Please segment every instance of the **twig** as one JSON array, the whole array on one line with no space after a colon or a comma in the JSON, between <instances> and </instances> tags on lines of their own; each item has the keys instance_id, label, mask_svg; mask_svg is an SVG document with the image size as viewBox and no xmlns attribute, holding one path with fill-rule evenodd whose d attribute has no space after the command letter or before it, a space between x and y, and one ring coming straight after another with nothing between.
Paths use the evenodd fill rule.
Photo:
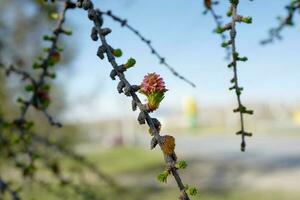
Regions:
<instances>
[{"instance_id":1,"label":"twig","mask_svg":"<svg viewBox=\"0 0 300 200\"><path fill-rule=\"evenodd\" d=\"M33 141L38 144L42 144L47 147L64 155L69 157L78 162L82 165L86 167L98 176L100 180L101 179L104 180L108 185L116 187L119 187L115 180L111 177L100 171L99 170L94 164L89 161L84 157L80 155L79 155L72 151L59 145L52 142L48 139L40 136L36 134L34 134L33 137Z\"/></svg>"},{"instance_id":2,"label":"twig","mask_svg":"<svg viewBox=\"0 0 300 200\"><path fill-rule=\"evenodd\" d=\"M242 139L241 146L241 151L245 151L246 145L245 137L250 136L252 136L252 133L249 133L245 131L244 124L244 114L253 114L253 111L248 109L242 104L241 99L241 94L243 90L243 88L239 86L237 70L237 65L238 61L245 62L249 59L246 57L240 57L238 51L237 53L236 44L236 37L237 33L236 28L236 23L243 23L241 22L248 24L252 23L252 18L250 17L244 17L240 15L237 14L237 9L239 2L239 0L229 0L231 4L229 12L226 14L231 17L231 22L222 27L219 27L217 31L218 33L222 33L226 31L230 31L230 40L226 42L224 47L227 46L231 46L232 61L228 66L230 69L232 66L234 75L230 82L234 85L228 89L233 90L235 90L235 92L237 96L238 108L234 109L233 112L239 112L240 118L240 120L241 130L237 132L237 135L241 135Z\"/></svg>"},{"instance_id":3,"label":"twig","mask_svg":"<svg viewBox=\"0 0 300 200\"><path fill-rule=\"evenodd\" d=\"M11 122L7 122L0 124L9 129L14 129L18 130L15 132L20 145L25 145L18 149L13 149L18 151L17 153L24 153L28 155L28 159L29 163L21 163L15 158L17 152L10 152L10 156L14 159L16 166L22 169L24 175L29 176L33 175L33 172L35 168L34 161L38 152L34 152L32 148L31 141L32 136L30 130L34 124L33 122L27 121L26 116L31 105L42 112L48 120L51 125L54 126L61 127L61 124L55 121L52 116L50 116L47 110L50 100L48 95L48 91L50 88L50 86L46 84L46 78L54 78L55 74L51 73L49 69L58 62L60 57L59 50L57 43L60 35L65 34L69 35L69 32L62 28L65 18L66 10L71 9L77 6L68 0L65 0L64 7L58 18L58 23L56 27L53 32L52 36L45 36L44 39L51 42L51 47L48 49L46 49L47 53L46 57L40 59L40 63L33 64L33 69L41 69L41 71L36 79L29 73L20 69L18 69L13 66L11 66L6 70L7 74L14 73L21 76L23 80L29 80L31 84L26 86L25 89L27 92L31 92L32 94L29 100L18 99L18 102L22 104L20 115L16 119Z\"/></svg>"},{"instance_id":4,"label":"twig","mask_svg":"<svg viewBox=\"0 0 300 200\"><path fill-rule=\"evenodd\" d=\"M211 0L204 0L204 5L206 9L204 12L205 15L208 11L211 14L215 22L217 29L223 26L221 19L222 19L222 16L216 14L216 13L213 6L214 5L218 4L220 2L216 1L212 2ZM227 39L226 34L222 33L220 35L222 43L221 46L223 47L225 44L226 46L224 47L225 49L226 53L226 57L225 57L228 61L230 58L230 56L231 54L229 46L228 47L226 44Z\"/></svg>"},{"instance_id":5,"label":"twig","mask_svg":"<svg viewBox=\"0 0 300 200\"><path fill-rule=\"evenodd\" d=\"M49 72L49 67L50 67L58 62L60 58L59 49L57 45L58 39L61 34L68 34L68 32L62 28L65 18L66 10L70 9L75 8L75 4L74 4L67 0L61 13L60 12L59 20L57 26L53 31L52 36L45 36L44 39L51 42L51 46L47 51L47 56L41 60L40 64L36 63L33 64L33 68L42 70L37 79L36 79L27 72L16 68L14 66L10 66L6 71L8 76L12 72L22 76L24 80L30 80L32 84L27 86L26 90L33 93L30 99L25 101L26 100L19 99L19 102L23 104L20 115L15 121L19 127L23 127L21 126L26 122L25 118L30 106L34 106L37 109L42 111L48 120L50 124L54 126L61 127L60 123L54 121L47 111L47 107L49 103L48 91L49 87L46 83L46 78L55 78L55 74Z\"/></svg>"},{"instance_id":6,"label":"twig","mask_svg":"<svg viewBox=\"0 0 300 200\"><path fill-rule=\"evenodd\" d=\"M89 19L94 22L94 26L92 30L92 39L97 41L99 37L101 41L101 46L99 47L97 55L100 59L104 59L104 54L106 54L107 58L113 69L110 77L114 80L117 75L120 81L118 87L118 91L123 93L127 96L131 96L132 98L133 109L139 108L140 112L138 119L139 123L142 124L147 123L153 136L151 143L151 148L154 148L158 143L163 151L166 140L166 136L160 136L157 124L159 123L158 120L150 117L149 112L145 105L142 104L140 98L136 95L136 91L140 88L130 84L123 73L126 69L124 71L124 66L121 66L116 63L115 57L112 52L112 47L107 43L106 36L112 31L108 28L102 28L103 23L103 19L100 10L95 10L91 0L78 0L77 5L79 7L83 7L83 9L87 10ZM186 189L179 175L175 166L176 162L176 158L174 158L175 152L173 156L164 154L166 164L169 172L173 175L178 186L182 194L180 198L185 200L189 200L189 197L186 192Z\"/></svg>"},{"instance_id":7,"label":"twig","mask_svg":"<svg viewBox=\"0 0 300 200\"><path fill-rule=\"evenodd\" d=\"M52 116L49 114L47 109L43 110L43 112L44 114L48 120L50 124L50 125L55 126L59 128L63 126L62 125L60 122L54 120Z\"/></svg>"},{"instance_id":8,"label":"twig","mask_svg":"<svg viewBox=\"0 0 300 200\"><path fill-rule=\"evenodd\" d=\"M18 75L22 76L22 80L28 80L33 84L31 85L35 85L37 84L35 79L26 71L21 70L16 68L12 65L10 67L6 69L6 75L8 76L11 74L9 73L14 73Z\"/></svg>"},{"instance_id":9,"label":"twig","mask_svg":"<svg viewBox=\"0 0 300 200\"><path fill-rule=\"evenodd\" d=\"M271 43L276 39L281 40L282 38L281 33L285 27L290 27L294 25L294 22L293 22L295 14L296 14L297 10L300 11L300 0L295 0L290 3L290 4L286 6L287 12L288 10L288 15L284 18L283 19L279 18L280 23L279 23L278 27L273 28L269 30L269 37L266 39L261 41L260 43L263 45L265 45Z\"/></svg>"},{"instance_id":10,"label":"twig","mask_svg":"<svg viewBox=\"0 0 300 200\"><path fill-rule=\"evenodd\" d=\"M128 23L126 19L123 19L113 14L112 11L109 10L104 12L100 11L101 13L102 14L108 16L114 20L114 21L119 22L122 27L125 27L137 36L142 42L146 44L151 51L151 53L157 57L159 61L160 64L163 65L168 68L173 75L184 81L189 84L193 87L196 87L196 85L191 81L186 78L177 72L174 67L167 63L166 59L155 49L151 43L151 40L145 38L139 31L129 24Z\"/></svg>"}]
</instances>

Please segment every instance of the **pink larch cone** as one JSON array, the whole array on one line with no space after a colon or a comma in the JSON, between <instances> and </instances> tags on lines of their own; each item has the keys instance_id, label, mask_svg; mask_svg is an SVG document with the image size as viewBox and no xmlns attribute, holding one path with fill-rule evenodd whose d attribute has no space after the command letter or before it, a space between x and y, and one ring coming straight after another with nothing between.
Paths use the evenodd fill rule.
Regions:
<instances>
[{"instance_id":1,"label":"pink larch cone","mask_svg":"<svg viewBox=\"0 0 300 200\"><path fill-rule=\"evenodd\" d=\"M162 78L158 74L154 73L150 73L146 75L145 75L143 80L140 86L140 92L147 96L148 102L148 104L147 105L149 110L152 111L156 110L159 106L160 103L164 97L164 94L167 90L165 86L165 84Z\"/></svg>"}]
</instances>

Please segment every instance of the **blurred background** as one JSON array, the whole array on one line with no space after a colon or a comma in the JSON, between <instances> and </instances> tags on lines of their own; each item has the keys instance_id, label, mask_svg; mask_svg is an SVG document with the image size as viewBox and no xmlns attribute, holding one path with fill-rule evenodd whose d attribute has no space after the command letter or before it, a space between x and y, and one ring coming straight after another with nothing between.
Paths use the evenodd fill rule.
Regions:
<instances>
[{"instance_id":1,"label":"blurred background","mask_svg":"<svg viewBox=\"0 0 300 200\"><path fill-rule=\"evenodd\" d=\"M238 26L237 48L242 55L249 57L249 62L239 64L239 82L244 88L242 99L245 105L254 110L254 115L245 119L246 130L253 132L254 136L248 139L246 152L240 153L240 138L234 134L239 128L239 117L231 111L236 107L236 95L228 89L233 72L226 67L225 52L220 46L220 37L212 32L215 26L211 15L203 15L204 7L202 1L190 1L94 0L95 6L104 11L109 10L125 19L143 34L177 71L195 83L197 87L193 88L175 77L150 54L150 50L132 33L109 18L105 18L105 25L113 30L107 38L112 47L123 49L123 55L117 62L124 63L130 56L138 60L136 65L125 74L132 84L140 84L145 74L154 71L163 77L169 90L159 109L151 115L162 122L162 134L170 134L176 137L176 151L180 160L187 160L188 168L180 172L185 183L196 186L200 192L192 199L219 200L251 199L264 200L300 200L300 90L300 62L299 58L300 46L300 25L284 30L284 40L267 46L260 46L259 41L265 38L269 28L277 25L276 16L286 14L284 7L290 0L274 1L241 1L240 14L253 17L253 24L248 26ZM63 186L49 173L40 166L41 170L35 175L38 181L31 181L21 176L8 160L0 158L1 176L9 179L15 187L22 187L21 194L24 199L143 199L147 200L158 199L169 200L177 198L178 192L174 180L170 177L167 184L158 183L156 175L164 170L163 157L159 149L150 150L150 136L146 125L140 126L137 122L137 112L132 112L130 99L117 93L116 83L109 78L111 67L105 60L99 60L96 54L99 43L90 40L90 32L92 25L82 10L77 9L68 12L65 26L73 31L72 37L62 37L60 42L65 48L60 65L56 68L57 79L52 83L50 113L64 125L61 129L51 128L43 116L32 108L29 117L37 123L35 130L65 149L65 153L52 148L43 151L50 164L60 162L62 174L76 183L73 187ZM50 19L51 13L61 10L61 4L45 3L41 0L0 0L0 60L6 64L13 64L29 71L34 61L41 53L46 44L42 39L43 35L52 31L56 21ZM25 96L22 83L17 76L6 77L1 70L0 99L1 114L8 119L12 119L20 113L15 99L20 96ZM229 3L223 0L216 8L217 13L226 13Z\"/></svg>"}]
</instances>

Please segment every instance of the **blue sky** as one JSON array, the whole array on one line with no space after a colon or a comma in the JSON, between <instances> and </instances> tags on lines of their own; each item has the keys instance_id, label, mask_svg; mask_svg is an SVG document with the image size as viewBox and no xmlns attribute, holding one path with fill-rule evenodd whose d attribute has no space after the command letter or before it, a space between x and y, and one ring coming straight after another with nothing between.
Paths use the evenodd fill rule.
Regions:
<instances>
[{"instance_id":1,"label":"blue sky","mask_svg":"<svg viewBox=\"0 0 300 200\"><path fill-rule=\"evenodd\" d=\"M111 9L117 15L127 19L130 24L138 29L145 37L150 39L153 45L176 70L196 83L197 88L193 88L171 75L167 69L158 64L158 60L150 54L150 50L129 31L106 17L105 26L110 27L112 32L107 38L109 43L116 48L121 48L124 54L123 58L118 59L119 63L123 63L130 57L134 57L137 61L137 65L125 74L132 84L139 84L147 72L156 72L162 75L169 90L162 105L169 106L181 106L184 99L188 96L194 96L201 105L218 105L235 104L236 100L234 93L228 90L230 80L232 76L232 71L226 67L227 62L224 58L225 54L224 49L220 48L220 39L218 35L212 33L215 25L211 16L202 14L204 9L201 1L181 0L164 1L154 0L150 1L140 0L95 0L95 6L103 10ZM240 83L245 89L241 99L246 102L270 102L291 103L300 102L300 61L299 57L300 47L300 26L283 30L284 40L264 47L259 45L259 41L267 36L267 32L270 27L277 25L276 16L286 14L284 7L290 0L268 0L251 2L247 0L241 0L239 12L243 15L253 17L253 25L238 25L237 47L240 54L249 58L248 62L240 64L238 70ZM70 69L57 76L66 83L66 97L70 103L76 103L78 111L72 110L71 113L86 113L89 117L92 110L96 116L113 116L118 115L121 106L130 102L127 98L118 94L116 90L117 81L110 81L109 74L111 69L106 60L100 61L96 55L99 42L93 42L89 37L92 24L86 17L86 12L77 10L69 13L69 21L75 29L72 39L78 46L78 51ZM229 4L226 0L217 6L217 13L225 13Z\"/></svg>"}]
</instances>

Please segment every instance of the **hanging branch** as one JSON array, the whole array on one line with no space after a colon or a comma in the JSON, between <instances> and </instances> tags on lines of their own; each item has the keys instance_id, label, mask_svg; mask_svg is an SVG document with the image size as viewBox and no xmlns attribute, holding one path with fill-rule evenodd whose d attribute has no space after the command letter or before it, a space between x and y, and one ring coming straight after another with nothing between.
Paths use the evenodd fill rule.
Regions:
<instances>
[{"instance_id":1,"label":"hanging branch","mask_svg":"<svg viewBox=\"0 0 300 200\"><path fill-rule=\"evenodd\" d=\"M232 61L228 66L228 67L233 69L234 76L233 77L230 82L234 85L228 89L233 90L235 90L235 92L237 96L238 107L232 111L234 112L238 112L240 116L240 118L241 130L237 132L237 135L241 135L242 139L241 146L241 151L245 151L246 146L245 137L250 136L252 136L252 133L249 133L245 131L244 124L244 114L248 114L252 115L254 111L248 109L242 104L241 99L241 94L243 90L243 88L239 86L238 80L237 69L237 63L240 62L245 62L249 59L246 57L240 57L239 53L237 52L236 45L236 35L237 33L236 28L236 24L239 23L244 23L248 24L252 23L252 18L250 17L244 17L240 15L238 15L237 11L238 3L239 5L239 0L229 0L231 4L230 8L227 14L233 20L229 23L222 27L218 27L217 29L217 33L224 33L225 31L229 31L230 35L230 40L224 43L224 47L227 46L231 46Z\"/></svg>"},{"instance_id":2,"label":"hanging branch","mask_svg":"<svg viewBox=\"0 0 300 200\"><path fill-rule=\"evenodd\" d=\"M32 67L36 70L42 69L37 80L27 72L16 68L14 66L10 66L6 71L8 76L12 72L22 76L24 81L27 79L31 81L31 84L26 86L25 89L28 92L32 92L31 98L28 100L24 100L20 98L17 100L23 105L21 109L21 115L16 121L21 125L26 122L25 118L29 108L31 106L35 107L37 110L41 110L49 121L51 125L61 127L60 123L54 121L52 117L48 113L47 108L50 102L49 93L50 86L46 82L46 78L55 79L55 74L49 71L52 67L60 61L60 51L63 51L58 45L58 40L61 34L71 35L71 32L63 28L63 24L65 21L65 15L68 9L73 9L76 5L67 0L64 4L64 7L60 15L54 14L51 16L55 19L58 19L58 23L51 36L45 35L43 39L50 42L51 44L50 48L45 48L44 51L48 52L45 58L40 57L38 62L34 63Z\"/></svg>"},{"instance_id":3,"label":"hanging branch","mask_svg":"<svg viewBox=\"0 0 300 200\"><path fill-rule=\"evenodd\" d=\"M281 40L282 39L281 32L282 32L284 28L294 26L294 17L297 11L300 12L300 0L292 0L290 4L285 7L287 9L288 13L286 17L284 18L278 17L279 23L278 27L272 28L269 31L269 37L266 39L261 41L261 44L264 45L274 42L275 39Z\"/></svg>"},{"instance_id":4,"label":"hanging branch","mask_svg":"<svg viewBox=\"0 0 300 200\"><path fill-rule=\"evenodd\" d=\"M223 26L222 21L222 16L216 14L216 13L213 6L219 4L219 1L204 0L204 5L206 9L204 12L204 14L207 14L209 12L212 16L215 22L217 29L216 27L215 33L218 28ZM220 33L221 40L222 42L221 47L224 47L226 52L226 57L225 57L228 61L230 58L230 56L231 54L229 46L227 45L226 44L227 39L226 34L222 33Z\"/></svg>"},{"instance_id":5,"label":"hanging branch","mask_svg":"<svg viewBox=\"0 0 300 200\"><path fill-rule=\"evenodd\" d=\"M168 68L169 71L175 76L184 81L193 87L196 87L196 85L191 81L186 78L177 72L171 65L167 63L166 59L152 46L151 41L151 40L145 38L139 31L129 24L128 23L126 19L123 19L113 14L112 11L109 10L104 12L100 11L100 13L111 18L112 19L117 22L120 23L121 26L126 28L136 35L142 42L146 44L151 51L152 54L158 58L160 64Z\"/></svg>"},{"instance_id":6,"label":"hanging branch","mask_svg":"<svg viewBox=\"0 0 300 200\"><path fill-rule=\"evenodd\" d=\"M45 35L43 40L49 41L51 44L50 48L43 49L48 53L45 58L40 57L38 62L34 63L32 67L36 70L41 70L37 78L25 71L17 68L13 66L8 67L6 70L7 77L12 73L14 73L21 76L23 81L28 81L31 83L25 86L25 92L32 93L29 100L23 100L22 98L18 98L18 102L22 105L20 115L14 120L10 122L1 123L1 127L11 130L18 130L14 133L16 133L17 137L22 143L18 143L24 145L18 153L24 153L28 156L29 160L29 164L21 163L18 160L14 159L16 166L21 168L23 170L23 174L28 176L32 176L35 168L34 161L37 157L38 152L36 152L32 149L31 142L31 135L30 131L34 124L33 122L27 121L26 116L31 106L40 111L44 114L47 119L52 126L61 127L62 125L54 120L52 116L48 113L47 109L50 103L50 99L49 94L50 87L47 83L47 78L55 78L55 74L49 71L53 66L59 62L60 58L60 51L63 51L58 46L58 40L60 35L63 34L69 35L72 33L63 28L63 24L65 20L65 15L68 9L72 9L76 7L76 5L68 0L64 2L64 7L60 15L56 14L53 15L53 18L58 20L58 23L51 36ZM11 152L12 155L16 156L16 152Z\"/></svg>"},{"instance_id":7,"label":"hanging branch","mask_svg":"<svg viewBox=\"0 0 300 200\"><path fill-rule=\"evenodd\" d=\"M55 79L55 74L50 72L51 68L60 61L60 51L63 51L58 45L58 40L61 34L69 35L72 33L63 28L63 24L65 21L65 15L67 10L75 8L75 4L74 4L67 0L62 11L60 15L53 14L53 19L58 19L58 23L51 36L45 35L43 40L49 41L51 44L50 48L45 48L44 51L48 52L45 58L40 57L38 62L34 63L32 67L36 70L42 69L37 80L31 75L27 72L16 68L14 66L10 66L6 71L7 75L13 73L17 74L21 76L23 80L28 80L32 83L26 86L25 90L32 93L30 100L24 100L20 98L18 100L19 103L24 104L21 108L21 113L19 118L15 120L16 124L20 127L26 122L25 118L30 106L34 107L38 110L42 111L50 123L50 124L54 126L60 127L62 126L59 122L55 122L53 118L48 114L47 108L50 103L49 92L50 86L46 82L46 78Z\"/></svg>"},{"instance_id":8,"label":"hanging branch","mask_svg":"<svg viewBox=\"0 0 300 200\"><path fill-rule=\"evenodd\" d=\"M98 178L104 181L109 185L118 188L120 187L113 178L100 171L99 170L93 163L89 161L84 157L64 147L63 146L50 141L49 139L42 137L37 134L33 134L33 142L37 144L38 145L42 145L46 147L50 150L52 150L61 154L68 157L77 162L81 164L80 165L84 166L92 172L97 175Z\"/></svg>"},{"instance_id":9,"label":"hanging branch","mask_svg":"<svg viewBox=\"0 0 300 200\"><path fill-rule=\"evenodd\" d=\"M132 98L132 109L135 111L138 107L140 111L138 118L138 123L143 124L148 123L150 133L153 137L151 141L151 149L154 149L158 144L163 152L166 164L166 171L159 175L158 179L163 182L167 182L167 175L172 174L181 192L180 200L188 200L190 199L186 192L187 188L190 194L196 194L196 188L189 188L185 187L179 175L177 170L181 168L185 168L186 166L185 162L176 162L177 160L176 155L174 151L175 147L175 141L174 137L167 135L161 136L160 133L161 123L155 118L151 118L149 114L151 112L158 108L160 102L163 98L166 91L163 80L157 75L155 73L146 75L143 82L140 86L136 85L131 85L126 78L124 72L135 64L135 60L131 57L125 65L118 65L115 59L115 55L119 56L119 52L107 43L106 36L112 31L108 28L103 28L103 19L100 11L95 9L91 0L77 0L77 6L87 11L89 19L94 22L94 26L92 29L91 37L95 42L100 38L101 44L98 50L97 54L100 59L102 59L106 56L113 69L111 72L110 76L114 81L118 76L119 80L119 83L117 88L119 93L123 93ZM142 104L136 93L138 91L148 96L148 102L146 105Z\"/></svg>"}]
</instances>

